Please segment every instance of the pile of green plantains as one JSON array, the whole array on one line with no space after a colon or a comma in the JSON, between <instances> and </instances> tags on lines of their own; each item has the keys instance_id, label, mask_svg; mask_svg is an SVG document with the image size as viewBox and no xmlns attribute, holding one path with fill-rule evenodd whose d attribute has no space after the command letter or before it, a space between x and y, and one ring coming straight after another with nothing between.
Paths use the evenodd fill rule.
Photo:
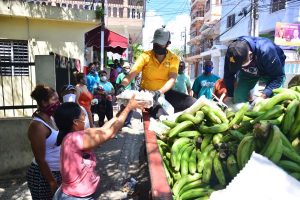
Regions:
<instances>
[{"instance_id":1,"label":"pile of green plantains","mask_svg":"<svg viewBox=\"0 0 300 200\"><path fill-rule=\"evenodd\" d=\"M236 113L228 109L224 111L213 102L202 104L198 110L188 113L184 113L178 116L175 121L169 121L165 120L161 122L170 128L167 132L157 139L157 141L162 158L167 177L172 190L174 199L209 199L210 194L214 191L225 188L228 183L233 179L246 164L251 156L252 152L258 153L266 157L292 176L300 181L300 85L289 89L280 88L273 90L274 96L258 103L250 110L247 102Z\"/></svg>"}]
</instances>

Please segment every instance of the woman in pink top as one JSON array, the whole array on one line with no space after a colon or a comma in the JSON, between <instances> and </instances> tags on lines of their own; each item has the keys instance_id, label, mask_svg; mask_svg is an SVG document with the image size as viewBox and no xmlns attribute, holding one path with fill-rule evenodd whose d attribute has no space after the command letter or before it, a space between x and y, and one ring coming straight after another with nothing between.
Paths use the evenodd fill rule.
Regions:
<instances>
[{"instance_id":1,"label":"woman in pink top","mask_svg":"<svg viewBox=\"0 0 300 200\"><path fill-rule=\"evenodd\" d=\"M62 185L56 193L53 199L61 199L65 200L70 199L95 199L100 195L98 191L100 180L100 176L95 173L96 161L96 157L92 150L96 148L108 140L114 138L119 130L123 127L124 122L129 112L133 109L138 108L142 109L145 104L135 101L133 96L126 107L119 116L114 118L109 121L101 128L94 128L84 129L84 120L85 118L84 113L81 109L78 104L71 102L63 103L57 110L54 116L55 121L59 130L59 134L57 138L57 145L61 145L61 156L60 161L61 165Z\"/></svg>"}]
</instances>

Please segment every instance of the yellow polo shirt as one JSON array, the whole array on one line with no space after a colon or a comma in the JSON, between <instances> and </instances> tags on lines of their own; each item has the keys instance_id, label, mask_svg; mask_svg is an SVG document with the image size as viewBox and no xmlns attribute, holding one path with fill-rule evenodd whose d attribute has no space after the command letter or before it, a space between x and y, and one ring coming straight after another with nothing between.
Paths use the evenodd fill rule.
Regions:
<instances>
[{"instance_id":1,"label":"yellow polo shirt","mask_svg":"<svg viewBox=\"0 0 300 200\"><path fill-rule=\"evenodd\" d=\"M163 86L169 79L169 73L172 72L178 74L179 63L180 61L179 57L170 51L168 50L165 58L161 63L156 59L155 54L153 50L149 50L140 55L139 57L132 68L133 71L138 72L136 73L142 72L141 87L143 89L153 91L158 90L163 87Z\"/></svg>"}]
</instances>

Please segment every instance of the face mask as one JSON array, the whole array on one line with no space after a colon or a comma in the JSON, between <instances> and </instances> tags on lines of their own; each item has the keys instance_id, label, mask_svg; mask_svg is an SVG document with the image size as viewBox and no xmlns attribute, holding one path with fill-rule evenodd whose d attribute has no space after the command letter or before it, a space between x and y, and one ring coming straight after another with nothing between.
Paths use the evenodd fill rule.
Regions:
<instances>
[{"instance_id":1,"label":"face mask","mask_svg":"<svg viewBox=\"0 0 300 200\"><path fill-rule=\"evenodd\" d=\"M242 67L246 67L249 66L249 65L252 61L252 59L247 62L243 64L242 63Z\"/></svg>"},{"instance_id":2,"label":"face mask","mask_svg":"<svg viewBox=\"0 0 300 200\"><path fill-rule=\"evenodd\" d=\"M153 44L153 52L154 50L155 54L160 55L166 55L167 51L167 49L165 48L163 48L157 44Z\"/></svg>"},{"instance_id":3,"label":"face mask","mask_svg":"<svg viewBox=\"0 0 300 200\"><path fill-rule=\"evenodd\" d=\"M127 74L125 75L129 74L130 70L124 70L124 74Z\"/></svg>"},{"instance_id":4,"label":"face mask","mask_svg":"<svg viewBox=\"0 0 300 200\"><path fill-rule=\"evenodd\" d=\"M58 100L56 103L50 104L46 107L42 109L43 112L49 116L52 116L56 110L60 105L60 103Z\"/></svg>"},{"instance_id":5,"label":"face mask","mask_svg":"<svg viewBox=\"0 0 300 200\"><path fill-rule=\"evenodd\" d=\"M205 66L204 68L204 72L207 74L212 72L213 68L212 66Z\"/></svg>"},{"instance_id":6,"label":"face mask","mask_svg":"<svg viewBox=\"0 0 300 200\"><path fill-rule=\"evenodd\" d=\"M179 71L178 72L179 74L183 74L184 73L185 67L183 67L179 66Z\"/></svg>"},{"instance_id":7,"label":"face mask","mask_svg":"<svg viewBox=\"0 0 300 200\"><path fill-rule=\"evenodd\" d=\"M75 102L76 96L75 94L67 94L63 96L63 102Z\"/></svg>"},{"instance_id":8,"label":"face mask","mask_svg":"<svg viewBox=\"0 0 300 200\"><path fill-rule=\"evenodd\" d=\"M100 79L102 82L106 82L107 81L107 77L105 76L101 76Z\"/></svg>"}]
</instances>

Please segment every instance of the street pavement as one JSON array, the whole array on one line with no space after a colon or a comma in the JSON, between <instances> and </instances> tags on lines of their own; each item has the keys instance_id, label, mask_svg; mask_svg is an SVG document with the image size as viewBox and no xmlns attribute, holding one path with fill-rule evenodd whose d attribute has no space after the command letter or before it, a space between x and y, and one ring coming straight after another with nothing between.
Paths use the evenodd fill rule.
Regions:
<instances>
[{"instance_id":1,"label":"street pavement","mask_svg":"<svg viewBox=\"0 0 300 200\"><path fill-rule=\"evenodd\" d=\"M134 111L134 116L132 120L132 128L123 127L121 131L119 132L118 137L107 142L95 150L97 161L97 165L96 169L101 178L101 194L99 199L103 200L131 199L138 199L145 200L149 199L150 181L148 170L147 159L145 152L144 131L140 113ZM26 168L24 169L17 170L4 177L0 177L0 199L7 200L32 200L31 196L27 186L27 183L25 178ZM122 192L123 187L130 178L135 178L138 182L132 195L128 195L126 192Z\"/></svg>"}]
</instances>

